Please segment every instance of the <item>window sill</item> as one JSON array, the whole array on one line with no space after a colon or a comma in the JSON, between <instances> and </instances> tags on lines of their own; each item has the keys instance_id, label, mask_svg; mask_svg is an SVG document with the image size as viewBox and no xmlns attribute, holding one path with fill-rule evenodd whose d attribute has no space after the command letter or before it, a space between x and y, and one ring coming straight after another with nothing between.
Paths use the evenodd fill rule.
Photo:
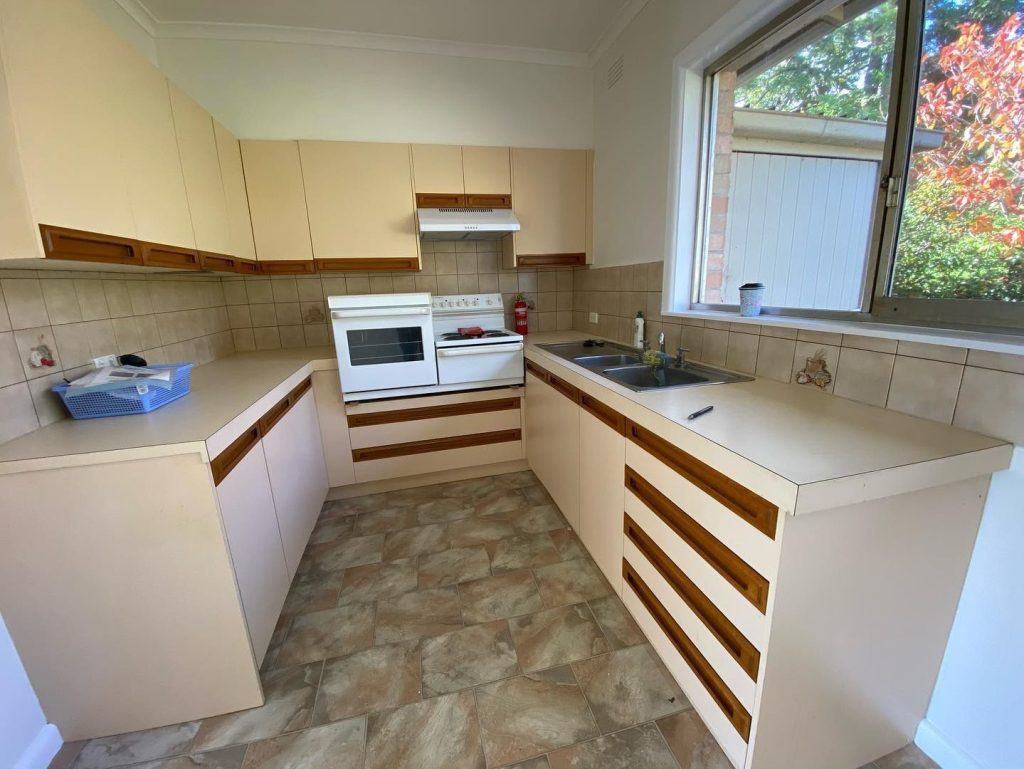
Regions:
<instances>
[{"instance_id":1,"label":"window sill","mask_svg":"<svg viewBox=\"0 0 1024 769\"><path fill-rule=\"evenodd\" d=\"M741 317L737 312L711 310L689 310L680 312L663 312L663 316L793 329L901 340L927 344L946 345L1006 354L1024 355L1024 337L1008 334L956 330L873 322L804 318L791 316L763 315L752 318Z\"/></svg>"}]
</instances>

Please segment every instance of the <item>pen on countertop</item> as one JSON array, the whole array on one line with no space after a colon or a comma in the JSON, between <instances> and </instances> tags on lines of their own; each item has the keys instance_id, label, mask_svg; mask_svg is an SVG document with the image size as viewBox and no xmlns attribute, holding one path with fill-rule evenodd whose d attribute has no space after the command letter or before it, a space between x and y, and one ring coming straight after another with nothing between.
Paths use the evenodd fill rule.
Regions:
<instances>
[{"instance_id":1,"label":"pen on countertop","mask_svg":"<svg viewBox=\"0 0 1024 769\"><path fill-rule=\"evenodd\" d=\"M687 420L693 420L701 416L710 412L714 409L714 405L710 405L688 415Z\"/></svg>"}]
</instances>

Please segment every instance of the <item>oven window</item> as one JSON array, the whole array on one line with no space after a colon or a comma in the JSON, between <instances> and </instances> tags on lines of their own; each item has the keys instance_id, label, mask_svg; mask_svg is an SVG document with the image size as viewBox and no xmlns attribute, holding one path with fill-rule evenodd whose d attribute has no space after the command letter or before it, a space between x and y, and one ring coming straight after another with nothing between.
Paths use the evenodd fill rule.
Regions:
<instances>
[{"instance_id":1,"label":"oven window","mask_svg":"<svg viewBox=\"0 0 1024 769\"><path fill-rule=\"evenodd\" d=\"M423 329L418 326L402 328L347 330L347 335L350 365L357 366L420 361L424 361Z\"/></svg>"}]
</instances>

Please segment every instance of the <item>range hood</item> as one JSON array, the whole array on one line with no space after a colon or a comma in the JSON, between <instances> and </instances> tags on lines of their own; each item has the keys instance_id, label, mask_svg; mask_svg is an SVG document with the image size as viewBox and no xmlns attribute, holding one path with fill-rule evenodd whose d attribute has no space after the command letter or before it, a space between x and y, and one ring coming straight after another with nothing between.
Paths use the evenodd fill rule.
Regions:
<instances>
[{"instance_id":1,"label":"range hood","mask_svg":"<svg viewBox=\"0 0 1024 769\"><path fill-rule=\"evenodd\" d=\"M510 233L520 231L520 223L511 209L448 207L444 208L417 208L417 215L421 237L427 240L498 240Z\"/></svg>"}]
</instances>

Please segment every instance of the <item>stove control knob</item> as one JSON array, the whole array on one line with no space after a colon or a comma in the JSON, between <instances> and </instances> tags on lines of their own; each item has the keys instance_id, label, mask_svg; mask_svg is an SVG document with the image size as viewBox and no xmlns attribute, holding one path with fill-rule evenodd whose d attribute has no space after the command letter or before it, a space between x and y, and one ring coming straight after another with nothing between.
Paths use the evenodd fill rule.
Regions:
<instances>
[{"instance_id":1,"label":"stove control knob","mask_svg":"<svg viewBox=\"0 0 1024 769\"><path fill-rule=\"evenodd\" d=\"M480 301L479 298L474 298L473 300L473 304L474 306L478 306Z\"/></svg>"}]
</instances>

